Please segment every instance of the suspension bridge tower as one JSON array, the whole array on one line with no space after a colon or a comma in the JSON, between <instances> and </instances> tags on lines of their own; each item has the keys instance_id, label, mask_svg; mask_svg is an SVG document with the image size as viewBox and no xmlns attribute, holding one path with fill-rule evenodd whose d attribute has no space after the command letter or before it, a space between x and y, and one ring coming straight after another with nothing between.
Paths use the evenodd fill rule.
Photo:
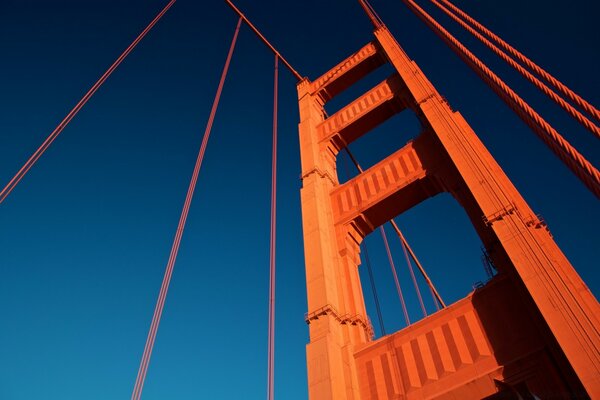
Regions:
<instances>
[{"instance_id":1,"label":"suspension bridge tower","mask_svg":"<svg viewBox=\"0 0 600 400\"><path fill-rule=\"evenodd\" d=\"M299 129L302 171L301 199L304 237L310 341L306 348L310 399L417 399L434 398L455 399L504 398L507 393L524 398L532 394L542 398L600 398L600 306L556 244L543 221L536 216L460 113L453 110L382 23L374 30L374 40L312 82L306 78L298 84L300 119ZM398 332L373 340L373 332L367 315L359 277L360 243L374 229L421 202L444 191L450 194L464 209L499 273L491 282L461 300ZM404 110L412 110L421 122L422 131L402 148L342 185L336 174L336 157L345 147L382 122ZM324 111L325 103L386 62L392 65L395 73L331 116Z\"/></svg>"}]
</instances>

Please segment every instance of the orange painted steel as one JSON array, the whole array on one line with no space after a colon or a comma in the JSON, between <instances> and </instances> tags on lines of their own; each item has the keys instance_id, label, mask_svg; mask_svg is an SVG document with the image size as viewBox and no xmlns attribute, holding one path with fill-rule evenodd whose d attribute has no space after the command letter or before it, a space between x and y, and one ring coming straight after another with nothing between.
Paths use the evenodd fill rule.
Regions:
<instances>
[{"instance_id":1,"label":"orange painted steel","mask_svg":"<svg viewBox=\"0 0 600 400\"><path fill-rule=\"evenodd\" d=\"M311 82L306 78L298 84L300 119L299 128L302 184L301 198L305 253L309 335L307 350L308 388L310 399L359 399L486 398L511 387L522 396L600 397L600 305L556 244L545 223L537 217L460 113L452 110L414 61L410 59L384 25L374 31L375 41ZM493 280L467 297L399 331L373 341L359 277L360 245L366 236L397 215L440 193L449 193L463 207L499 273ZM336 159L340 151L376 126L399 112L414 112L424 130L396 152L341 185L337 177ZM329 118L323 109L326 102L387 61L396 74Z\"/></svg>"},{"instance_id":2,"label":"orange painted steel","mask_svg":"<svg viewBox=\"0 0 600 400\"><path fill-rule=\"evenodd\" d=\"M381 334L386 336L386 332L378 294L375 281L367 244L365 241L361 245L361 253L364 253L364 258L365 264L369 278L369 281L374 301ZM346 153L359 172L362 172L361 168L351 152L347 146L345 149ZM347 163L343 163L345 170L346 176L349 178L351 175Z\"/></svg>"},{"instance_id":3,"label":"orange painted steel","mask_svg":"<svg viewBox=\"0 0 600 400\"><path fill-rule=\"evenodd\" d=\"M137 37L114 62L108 69L88 91L46 139L42 144L27 161L23 166L0 192L0 203L2 203L37 161L83 107L121 63L172 6L176 0L171 0Z\"/></svg>"},{"instance_id":4,"label":"orange painted steel","mask_svg":"<svg viewBox=\"0 0 600 400\"><path fill-rule=\"evenodd\" d=\"M439 0L462 17L498 44L516 58L550 83L564 95L594 117L598 121L600 121L600 111L595 107L577 94L546 71L540 67L530 59L492 32L483 25L456 6L448 0Z\"/></svg>"},{"instance_id":5,"label":"orange painted steel","mask_svg":"<svg viewBox=\"0 0 600 400\"><path fill-rule=\"evenodd\" d=\"M426 283L430 289L434 298L434 302L438 302L443 307L447 307L430 278L403 234L395 221L392 219L389 221L401 242L403 249L407 250L410 256L417 266ZM345 147L344 149L360 174L364 172L364 171L348 147ZM423 309L424 314L426 314L423 303L421 294L415 279L414 283L418 294L419 300ZM414 273L410 261L407 260L408 266L412 277L414 278Z\"/></svg>"},{"instance_id":6,"label":"orange painted steel","mask_svg":"<svg viewBox=\"0 0 600 400\"><path fill-rule=\"evenodd\" d=\"M237 23L233 37L218 86L201 144L187 192L174 239L153 316L139 368L131 399L134 400L140 400L146 376L152 352L161 318L173 271L190 208L209 138L223 88L241 25L242 19L240 18Z\"/></svg>"},{"instance_id":7,"label":"orange painted steel","mask_svg":"<svg viewBox=\"0 0 600 400\"><path fill-rule=\"evenodd\" d=\"M600 128L575 108L568 103L549 87L519 64L507 54L478 32L450 10L436 0L429 0L434 4L451 18L483 43L496 54L533 84L580 123L596 137L600 139Z\"/></svg>"},{"instance_id":8,"label":"orange painted steel","mask_svg":"<svg viewBox=\"0 0 600 400\"><path fill-rule=\"evenodd\" d=\"M532 392L540 399L577 398L569 394L569 387L553 367L553 360L545 350L544 343L548 339L531 322L519 296L515 296L516 289L506 277L496 277L487 285L436 314L434 318L425 319L412 325L411 329L402 330L380 339L357 351L355 355L360 378L362 382L360 399L436 399L486 399L499 391L498 398L532 398ZM528 376L526 385L521 384L523 376Z\"/></svg>"},{"instance_id":9,"label":"orange painted steel","mask_svg":"<svg viewBox=\"0 0 600 400\"><path fill-rule=\"evenodd\" d=\"M585 185L590 191L600 198L600 172L560 134L531 107L479 59L436 21L416 3L412 0L401 0L420 18L470 66L506 103L566 165Z\"/></svg>"}]
</instances>

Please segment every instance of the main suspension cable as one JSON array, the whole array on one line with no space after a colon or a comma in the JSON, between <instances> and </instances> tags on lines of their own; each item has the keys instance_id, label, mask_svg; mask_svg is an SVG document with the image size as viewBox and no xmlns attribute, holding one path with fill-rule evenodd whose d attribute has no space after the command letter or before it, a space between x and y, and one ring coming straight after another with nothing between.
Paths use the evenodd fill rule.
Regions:
<instances>
[{"instance_id":1,"label":"main suspension cable","mask_svg":"<svg viewBox=\"0 0 600 400\"><path fill-rule=\"evenodd\" d=\"M417 4L412 0L401 0L420 18L470 66L500 97L538 136L596 196L600 198L600 172L560 134L504 82L479 59Z\"/></svg>"},{"instance_id":2,"label":"main suspension cable","mask_svg":"<svg viewBox=\"0 0 600 400\"><path fill-rule=\"evenodd\" d=\"M506 53L491 42L469 25L457 15L436 0L429 0L451 18L474 36L512 67L527 79L587 129L596 137L600 139L600 128L579 111L561 97L543 82L536 77L524 68Z\"/></svg>"},{"instance_id":3,"label":"main suspension cable","mask_svg":"<svg viewBox=\"0 0 600 400\"><path fill-rule=\"evenodd\" d=\"M148 335L131 399L136 400L140 399L157 332L164 306L175 262L177 257L180 244L196 185L199 173L201 167L217 109L222 91L236 43L242 20L239 18L223 70L207 124L188 189L168 261Z\"/></svg>"},{"instance_id":4,"label":"main suspension cable","mask_svg":"<svg viewBox=\"0 0 600 400\"><path fill-rule=\"evenodd\" d=\"M600 121L600 111L594 106L578 95L565 85L526 56L513 47L476 20L456 6L448 0L439 0L454 11L478 29L478 30L486 35L524 64L554 86L561 93L579 106L594 117L596 120Z\"/></svg>"},{"instance_id":5,"label":"main suspension cable","mask_svg":"<svg viewBox=\"0 0 600 400\"><path fill-rule=\"evenodd\" d=\"M0 192L0 203L2 203L36 162L83 107L114 71L170 8L174 4L176 0L171 0L114 62L108 69L89 90L52 132L15 175Z\"/></svg>"},{"instance_id":6,"label":"main suspension cable","mask_svg":"<svg viewBox=\"0 0 600 400\"><path fill-rule=\"evenodd\" d=\"M274 360L275 349L274 345L275 341L275 305L276 261L276 203L277 181L277 135L278 93L278 63L279 57L276 53L274 68L274 85L273 120L272 145L272 165L271 188L271 214L270 237L270 265L269 288L269 305L268 350L268 371L267 400L274 400L274 372L275 358Z\"/></svg>"}]
</instances>

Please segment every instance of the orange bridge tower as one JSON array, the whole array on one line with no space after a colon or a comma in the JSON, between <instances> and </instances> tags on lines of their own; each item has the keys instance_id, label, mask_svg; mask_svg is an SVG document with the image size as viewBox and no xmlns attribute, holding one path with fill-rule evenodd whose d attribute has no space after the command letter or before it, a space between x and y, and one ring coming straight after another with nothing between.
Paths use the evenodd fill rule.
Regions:
<instances>
[{"instance_id":1,"label":"orange bridge tower","mask_svg":"<svg viewBox=\"0 0 600 400\"><path fill-rule=\"evenodd\" d=\"M407 55L384 25L374 30L375 39L313 82L305 79L298 84L300 119L299 129L302 171L301 196L305 252L310 340L307 349L309 395L311 399L419 399L432 398L459 399L497 398L503 390L556 398L600 398L600 306L554 241L544 223L536 216L459 112L453 111L416 64ZM499 272L491 282L459 301L398 332L373 340L372 328L367 317L359 275L360 242L377 227L419 203L442 192L448 192L463 207ZM335 158L343 148L385 120L409 108L421 122L422 132L399 150L344 184L338 182ZM326 102L384 63L392 63L394 74L328 118L323 107Z\"/></svg>"}]
</instances>

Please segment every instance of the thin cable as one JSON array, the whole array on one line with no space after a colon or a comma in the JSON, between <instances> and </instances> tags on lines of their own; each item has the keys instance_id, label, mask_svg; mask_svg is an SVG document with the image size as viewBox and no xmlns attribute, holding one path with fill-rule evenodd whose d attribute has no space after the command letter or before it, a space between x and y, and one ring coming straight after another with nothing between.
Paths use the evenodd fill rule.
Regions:
<instances>
[{"instance_id":1,"label":"thin cable","mask_svg":"<svg viewBox=\"0 0 600 400\"><path fill-rule=\"evenodd\" d=\"M376 310L382 336L385 336L386 333L384 325L382 313L380 305L379 297L377 292L371 263L366 242L367 241L363 240L360 246L364 250L365 260L369 277L372 292L376 308ZM347 162L342 162L346 176L348 180L352 178L349 169ZM346 154L351 158L351 154L347 148Z\"/></svg>"},{"instance_id":2,"label":"thin cable","mask_svg":"<svg viewBox=\"0 0 600 400\"><path fill-rule=\"evenodd\" d=\"M410 321L406 305L397 274L396 270L391 253L388 241L383 226L379 227L383 239L387 254L390 265L394 279L398 295L402 306L403 312L407 326L410 325Z\"/></svg>"},{"instance_id":3,"label":"thin cable","mask_svg":"<svg viewBox=\"0 0 600 400\"><path fill-rule=\"evenodd\" d=\"M372 289L377 314L381 332L382 336L386 335L379 299L374 279L370 258L368 252L367 246L365 241L363 241L362 245L361 245L364 251L365 257L365 261L369 277L371 289Z\"/></svg>"},{"instance_id":4,"label":"thin cable","mask_svg":"<svg viewBox=\"0 0 600 400\"><path fill-rule=\"evenodd\" d=\"M296 78L299 82L304 79L291 65L277 50L248 19L230 0L226 0L226 2L244 21L248 26L271 51L276 55Z\"/></svg>"},{"instance_id":5,"label":"thin cable","mask_svg":"<svg viewBox=\"0 0 600 400\"><path fill-rule=\"evenodd\" d=\"M390 222L400 240L405 248L406 248L412 259L414 261L426 282L431 292L435 299L434 301L438 310L440 309L438 303L442 305L442 307L446 307L445 303L442 299L439 293L433 284L427 273L414 252L396 223L393 219Z\"/></svg>"},{"instance_id":6,"label":"thin cable","mask_svg":"<svg viewBox=\"0 0 600 400\"><path fill-rule=\"evenodd\" d=\"M431 286L429 286L429 290L432 297L432 299L437 311L441 310L440 309L440 304Z\"/></svg>"},{"instance_id":7,"label":"thin cable","mask_svg":"<svg viewBox=\"0 0 600 400\"><path fill-rule=\"evenodd\" d=\"M498 44L516 58L550 83L560 92L583 109L593 116L596 120L600 121L600 111L594 106L578 95L565 85L526 56L513 47L462 10L447 0L440 0L445 4L482 32Z\"/></svg>"},{"instance_id":8,"label":"thin cable","mask_svg":"<svg viewBox=\"0 0 600 400\"><path fill-rule=\"evenodd\" d=\"M410 274L415 288L422 312L424 317L427 317L427 312L423 300L420 289L415 276L411 261L404 242L401 241L401 245Z\"/></svg>"},{"instance_id":9,"label":"thin cable","mask_svg":"<svg viewBox=\"0 0 600 400\"><path fill-rule=\"evenodd\" d=\"M600 198L600 172L545 120L480 60L444 28L439 23L412 0L401 0L420 18L470 66L501 98L538 136L596 196Z\"/></svg>"},{"instance_id":10,"label":"thin cable","mask_svg":"<svg viewBox=\"0 0 600 400\"><path fill-rule=\"evenodd\" d=\"M242 20L239 18L232 41L212 107L196 162L191 179L175 236L154 313L143 354L131 399L138 400L141 398L143 387L155 340L171 278L188 214L205 152L222 91L239 32Z\"/></svg>"},{"instance_id":11,"label":"thin cable","mask_svg":"<svg viewBox=\"0 0 600 400\"><path fill-rule=\"evenodd\" d=\"M31 168L69 123L83 107L87 102L136 46L172 6L176 0L171 0L162 10L114 62L109 68L88 91L83 97L59 124L27 161L23 166L0 192L0 204L2 203Z\"/></svg>"},{"instance_id":12,"label":"thin cable","mask_svg":"<svg viewBox=\"0 0 600 400\"><path fill-rule=\"evenodd\" d=\"M378 319L382 336L386 334L379 298L376 288L372 267L368 251L368 248L365 240L363 240L361 244L361 248L364 252L365 259L365 263L367 268L370 284L370 285L374 300ZM348 180L352 178L349 169L347 162L342 163L345 173ZM352 155L346 147L346 153L350 159Z\"/></svg>"},{"instance_id":13,"label":"thin cable","mask_svg":"<svg viewBox=\"0 0 600 400\"><path fill-rule=\"evenodd\" d=\"M278 63L279 57L275 54L274 75L274 95L273 110L272 155L271 197L271 215L270 238L270 267L269 290L269 317L268 340L268 373L267 400L274 400L274 372L275 358L274 360L275 349L274 345L275 341L275 304L276 252L276 204L277 182L277 135L278 93Z\"/></svg>"},{"instance_id":14,"label":"thin cable","mask_svg":"<svg viewBox=\"0 0 600 400\"><path fill-rule=\"evenodd\" d=\"M512 67L527 79L587 129L596 137L600 139L600 129L595 123L591 121L584 115L561 97L544 83L524 68L506 53L496 46L470 26L462 19L436 0L429 0L434 4L451 18L474 36Z\"/></svg>"},{"instance_id":15,"label":"thin cable","mask_svg":"<svg viewBox=\"0 0 600 400\"><path fill-rule=\"evenodd\" d=\"M439 293L433 284L427 273L409 244L396 223L393 219L390 222L397 235L401 241L408 251L411 257L417 266L422 275L430 289L432 295L436 298L437 302L434 299L434 303L436 303L436 307L439 311L439 307L438 303L445 307L446 306ZM365 172L364 171L356 159L353 155L348 146L347 145L344 149L352 162L355 166L359 173Z\"/></svg>"}]
</instances>

